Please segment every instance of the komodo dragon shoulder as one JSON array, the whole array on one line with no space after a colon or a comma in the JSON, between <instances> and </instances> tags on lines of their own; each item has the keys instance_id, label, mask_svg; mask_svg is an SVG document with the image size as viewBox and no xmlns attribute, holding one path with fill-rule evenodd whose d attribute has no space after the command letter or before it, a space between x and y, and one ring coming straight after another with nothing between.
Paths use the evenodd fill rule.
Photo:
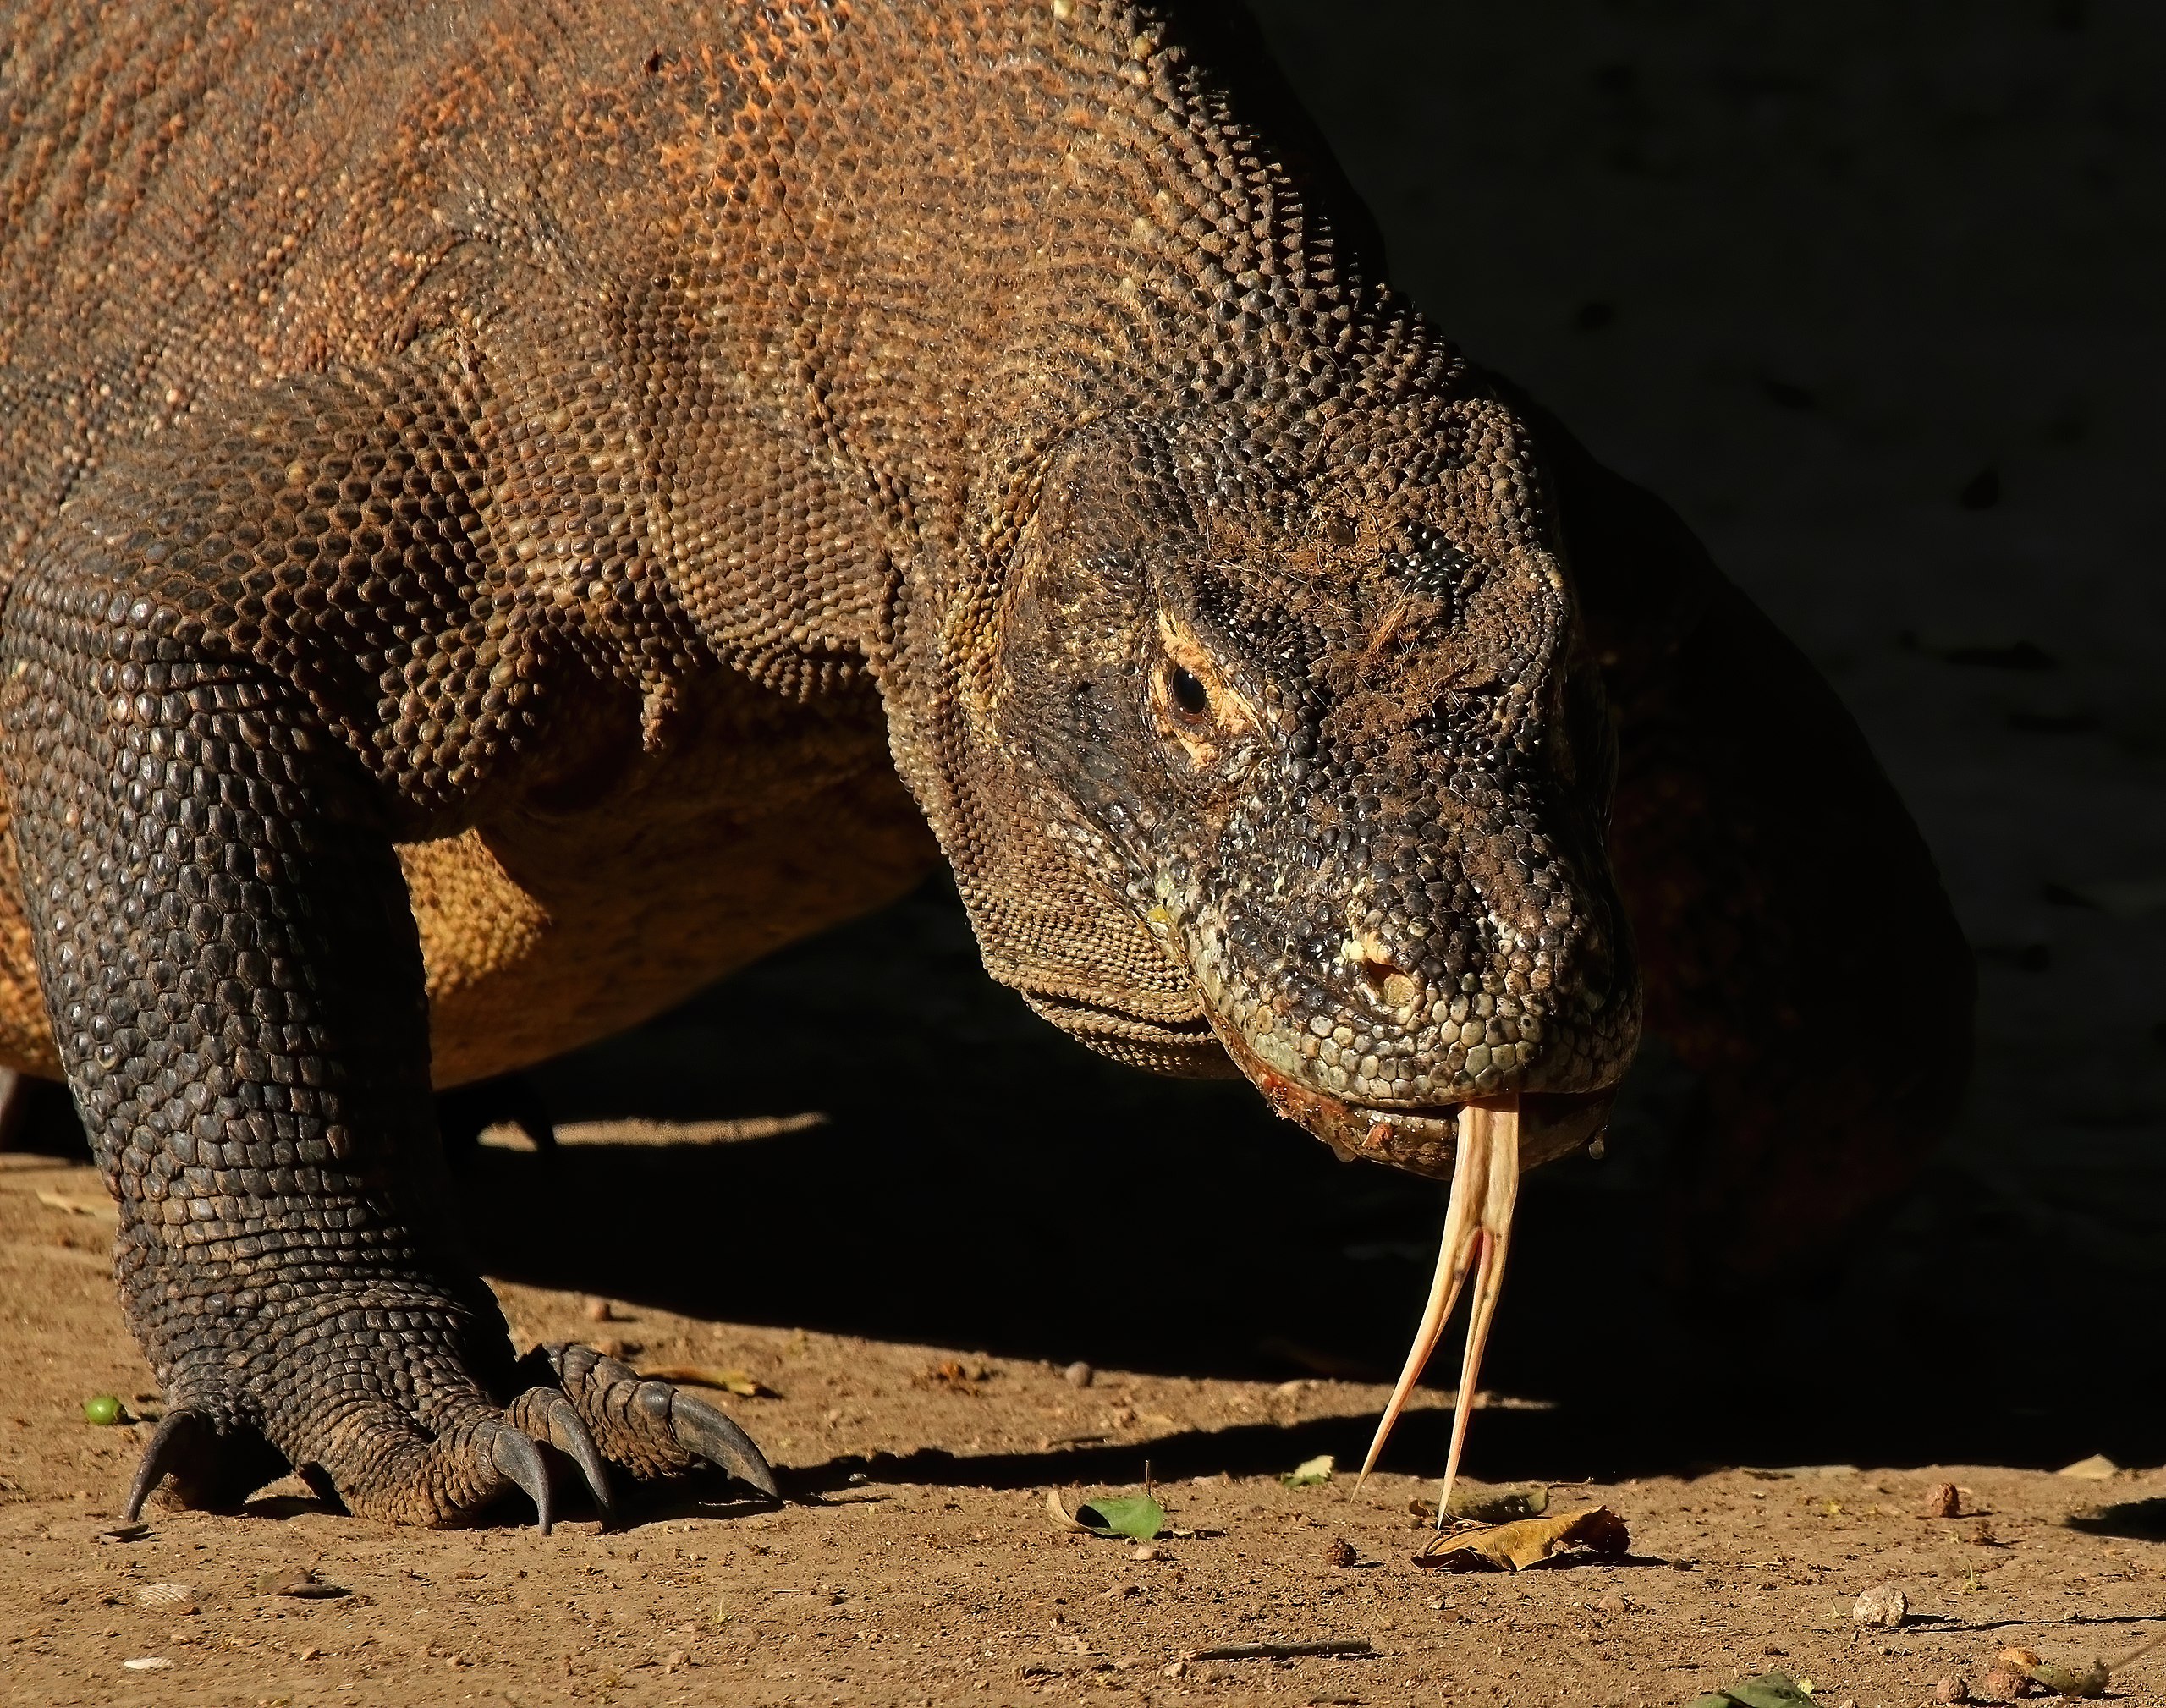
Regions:
<instances>
[{"instance_id":1,"label":"komodo dragon shoulder","mask_svg":"<svg viewBox=\"0 0 2166 1708\"><path fill-rule=\"evenodd\" d=\"M712 1409L574 1346L513 1355L502 1318L443 1223L431 1089L536 1059L632 1022L777 943L893 897L944 856L993 975L1092 1048L1168 1073L1236 1072L1343 1153L1445 1174L1520 1134L1530 1163L1596 1132L1645 1027L1701 1076L1704 1203L1789 1231L1883 1193L1946 1121L1967 1052L1969 962L1916 831L1836 700L1657 501L1601 469L1531 401L1467 361L1388 283L1366 218L1249 40L1213 14L1084 0L256 3L254 0L59 1L8 10L0 211L0 717L11 861L0 884L0 1062L68 1079L121 1214L122 1303L169 1399L136 1487L217 1503L286 1464L387 1519L454 1522L516 1486L550 1511L544 1446L576 1459L595 1488L714 1458L772 1489L758 1451Z\"/></svg>"}]
</instances>

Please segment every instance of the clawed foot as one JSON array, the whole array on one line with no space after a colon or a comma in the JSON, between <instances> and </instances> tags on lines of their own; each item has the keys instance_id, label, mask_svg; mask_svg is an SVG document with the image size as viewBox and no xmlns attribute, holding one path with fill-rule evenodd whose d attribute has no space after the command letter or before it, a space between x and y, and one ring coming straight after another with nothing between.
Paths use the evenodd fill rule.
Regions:
<instances>
[{"instance_id":1,"label":"clawed foot","mask_svg":"<svg viewBox=\"0 0 2166 1708\"><path fill-rule=\"evenodd\" d=\"M561 1343L536 1348L517 1368L531 1385L499 1410L476 1397L436 1403L426 1425L404 1407L370 1396L336 1403L305 1432L306 1447L289 1456L254 1429L223 1421L207 1409L178 1402L158 1425L140 1464L123 1517L135 1522L149 1495L170 1479L173 1497L185 1506L234 1507L289 1464L297 1464L319 1494L337 1497L357 1516L432 1527L463 1524L516 1488L533 1502L542 1532L551 1532L556 1512L548 1449L573 1461L583 1476L606 1530L616 1521L609 1465L643 1480L682 1475L704 1462L720 1468L772 1500L780 1497L772 1469L749 1436L715 1406L579 1345Z\"/></svg>"},{"instance_id":2,"label":"clawed foot","mask_svg":"<svg viewBox=\"0 0 2166 1708\"><path fill-rule=\"evenodd\" d=\"M720 1468L772 1501L781 1497L772 1469L749 1436L722 1410L666 1381L642 1377L625 1364L574 1343L558 1343L537 1348L520 1362L520 1372L536 1383L513 1405L512 1416L526 1402L569 1403L603 1458L643 1480L682 1475L703 1462Z\"/></svg>"}]
</instances>

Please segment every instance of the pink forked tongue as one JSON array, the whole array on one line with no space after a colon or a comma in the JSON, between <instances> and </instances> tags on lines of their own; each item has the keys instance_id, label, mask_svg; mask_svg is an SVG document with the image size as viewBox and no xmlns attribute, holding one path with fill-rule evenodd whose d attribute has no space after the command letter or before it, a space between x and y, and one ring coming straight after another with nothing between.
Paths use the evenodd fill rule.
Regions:
<instances>
[{"instance_id":1,"label":"pink forked tongue","mask_svg":"<svg viewBox=\"0 0 2166 1708\"><path fill-rule=\"evenodd\" d=\"M1519 1099L1515 1096L1468 1102L1459 1112L1454 1170L1438 1266L1423 1318L1361 1469L1364 1478L1373 1467L1413 1387L1423 1371L1470 1272L1475 1277L1468 1333L1438 1514L1438 1527L1443 1528L1462 1453L1481 1359L1499 1293L1519 1178Z\"/></svg>"}]
</instances>

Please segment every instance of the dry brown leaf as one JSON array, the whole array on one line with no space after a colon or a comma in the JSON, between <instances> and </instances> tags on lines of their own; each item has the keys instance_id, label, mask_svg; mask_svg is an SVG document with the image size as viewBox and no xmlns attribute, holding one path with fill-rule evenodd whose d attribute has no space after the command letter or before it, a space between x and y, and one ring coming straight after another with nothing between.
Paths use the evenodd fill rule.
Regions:
<instances>
[{"instance_id":1,"label":"dry brown leaf","mask_svg":"<svg viewBox=\"0 0 2166 1708\"><path fill-rule=\"evenodd\" d=\"M1062 1529L1077 1534L1092 1534L1087 1526L1080 1523L1066 1509L1056 1489L1047 1488L1046 1505L1048 1516Z\"/></svg>"},{"instance_id":2,"label":"dry brown leaf","mask_svg":"<svg viewBox=\"0 0 2166 1708\"><path fill-rule=\"evenodd\" d=\"M706 1387L749 1398L780 1398L776 1392L740 1370L693 1365L670 1365L651 1368L640 1372L644 1378L685 1386Z\"/></svg>"},{"instance_id":3,"label":"dry brown leaf","mask_svg":"<svg viewBox=\"0 0 2166 1708\"><path fill-rule=\"evenodd\" d=\"M1433 1538L1415 1556L1415 1562L1424 1568L1453 1570L1524 1570L1576 1549L1603 1556L1622 1555L1630 1546L1629 1531L1624 1521L1603 1506L1568 1513L1465 1530Z\"/></svg>"},{"instance_id":4,"label":"dry brown leaf","mask_svg":"<svg viewBox=\"0 0 2166 1708\"><path fill-rule=\"evenodd\" d=\"M950 1358L913 1377L913 1385L921 1387L941 1388L954 1392L975 1395L981 1392L979 1385L993 1374L988 1366L968 1365L959 1359Z\"/></svg>"}]
</instances>

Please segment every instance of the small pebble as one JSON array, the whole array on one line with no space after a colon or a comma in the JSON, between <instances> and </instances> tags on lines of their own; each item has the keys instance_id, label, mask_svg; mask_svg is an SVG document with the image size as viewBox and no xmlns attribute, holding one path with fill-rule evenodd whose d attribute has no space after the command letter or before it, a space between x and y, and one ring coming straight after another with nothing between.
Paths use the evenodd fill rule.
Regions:
<instances>
[{"instance_id":1,"label":"small pebble","mask_svg":"<svg viewBox=\"0 0 2166 1708\"><path fill-rule=\"evenodd\" d=\"M1168 1557L1166 1551L1152 1545L1145 1544L1136 1546L1132 1552L1132 1557L1138 1561L1156 1561Z\"/></svg>"},{"instance_id":2,"label":"small pebble","mask_svg":"<svg viewBox=\"0 0 2166 1708\"><path fill-rule=\"evenodd\" d=\"M133 1671L147 1671L170 1668L173 1664L168 1658L161 1656L145 1656L126 1660L122 1663L124 1668Z\"/></svg>"},{"instance_id":3,"label":"small pebble","mask_svg":"<svg viewBox=\"0 0 2166 1708\"><path fill-rule=\"evenodd\" d=\"M1983 1700L1993 1702L2006 1702L2016 1700L2023 1695L2031 1681L2026 1672L2003 1662L1992 1667L1982 1677L1977 1693Z\"/></svg>"},{"instance_id":4,"label":"small pebble","mask_svg":"<svg viewBox=\"0 0 2166 1708\"><path fill-rule=\"evenodd\" d=\"M1601 1597L1596 1604L1596 1611L1611 1616L1620 1616L1630 1611L1630 1605L1627 1598L1621 1594L1614 1591Z\"/></svg>"},{"instance_id":5,"label":"small pebble","mask_svg":"<svg viewBox=\"0 0 2166 1708\"><path fill-rule=\"evenodd\" d=\"M1162 1675L1169 1678L1178 1678L1185 1676L1187 1669L1185 1661L1176 1661L1167 1665L1162 1668Z\"/></svg>"},{"instance_id":6,"label":"small pebble","mask_svg":"<svg viewBox=\"0 0 2166 1708\"><path fill-rule=\"evenodd\" d=\"M1968 1703L1971 1694L1968 1682L1960 1675L1947 1675L1937 1681L1933 1693L1935 1700L1939 1703L1953 1705Z\"/></svg>"},{"instance_id":7,"label":"small pebble","mask_svg":"<svg viewBox=\"0 0 2166 1708\"><path fill-rule=\"evenodd\" d=\"M1937 1519L1951 1519L1960 1516L1961 1508L1960 1492L1955 1485L1943 1482L1934 1486L1927 1494L1921 1516Z\"/></svg>"},{"instance_id":8,"label":"small pebble","mask_svg":"<svg viewBox=\"0 0 2166 1708\"><path fill-rule=\"evenodd\" d=\"M1895 1628L1902 1624L1908 1612L1907 1599L1903 1591L1892 1584L1883 1584L1867 1590L1858 1596L1852 1611L1853 1623L1861 1625Z\"/></svg>"},{"instance_id":9,"label":"small pebble","mask_svg":"<svg viewBox=\"0 0 2166 1708\"><path fill-rule=\"evenodd\" d=\"M1064 1380L1071 1385L1079 1387L1087 1387L1092 1384L1095 1374L1092 1366L1086 1361L1078 1360L1069 1365L1061 1372Z\"/></svg>"},{"instance_id":10,"label":"small pebble","mask_svg":"<svg viewBox=\"0 0 2166 1708\"><path fill-rule=\"evenodd\" d=\"M602 1298L593 1298L589 1300L586 1308L586 1315L589 1321L596 1322L606 1322L616 1320L613 1308L610 1301Z\"/></svg>"},{"instance_id":11,"label":"small pebble","mask_svg":"<svg viewBox=\"0 0 2166 1708\"><path fill-rule=\"evenodd\" d=\"M1356 1550L1343 1538L1336 1538L1329 1545L1326 1551L1328 1561L1335 1568L1343 1569L1353 1567L1359 1557Z\"/></svg>"}]
</instances>

